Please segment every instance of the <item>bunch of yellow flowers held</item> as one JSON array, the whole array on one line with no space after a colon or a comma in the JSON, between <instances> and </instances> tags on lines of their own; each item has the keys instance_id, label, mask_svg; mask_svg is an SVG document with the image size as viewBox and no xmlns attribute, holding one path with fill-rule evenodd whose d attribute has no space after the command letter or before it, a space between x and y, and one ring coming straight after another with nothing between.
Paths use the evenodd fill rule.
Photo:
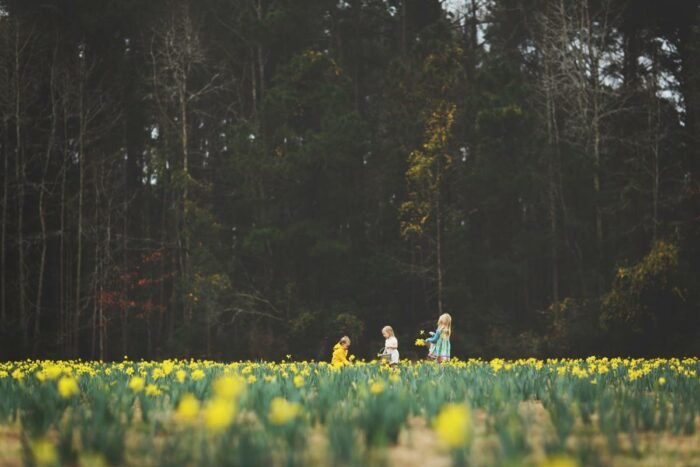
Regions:
<instances>
[{"instance_id":1,"label":"bunch of yellow flowers held","mask_svg":"<svg viewBox=\"0 0 700 467\"><path fill-rule=\"evenodd\" d=\"M560 459L577 466L580 453L572 449L568 438L605 435L613 443L612 434L629 432L627 417L634 417L635 428L693 436L696 426L694 415L700 413L699 358L643 359L592 357L583 359L453 360L440 366L430 362L403 362L396 368L374 361L358 360L340 370L324 362L295 362L289 356L282 362L240 362L226 363L203 360L123 361L111 363L83 361L25 361L0 363L0 424L26 431L30 443L18 447L38 465L55 465L71 461L70 452L78 452L80 457L98 455L108 462L137 464L168 453L158 439L171 439L173 452L195 464L234 455L240 462L260 460L305 465L312 447L302 442L312 430L333 441L328 443L326 462L341 461L350 453L367 453L401 441L400 432L410 432L414 418L426 420L439 446L459 464L487 454L494 463L516 459L535 465L546 465ZM470 449L504 428L498 424L506 422L509 435L527 437L529 426L517 417L523 401L531 401L549 414L547 425L536 429L550 430L559 447L554 457L535 457L525 444L511 443L494 448ZM88 442L96 429L117 437L109 448ZM572 420L584 422L602 407L595 430L578 429ZM126 454L127 431L146 438L144 442ZM200 444L202 438L225 438L233 446L246 446L227 450L215 443ZM617 453L612 449L597 454L612 461ZM60 437L73 448L59 450L56 443ZM97 414L109 414L99 419L103 426L94 426ZM31 416L39 411L48 415L43 419ZM414 344L424 347L425 341L419 337ZM369 454L361 463L372 463Z\"/></svg>"}]
</instances>

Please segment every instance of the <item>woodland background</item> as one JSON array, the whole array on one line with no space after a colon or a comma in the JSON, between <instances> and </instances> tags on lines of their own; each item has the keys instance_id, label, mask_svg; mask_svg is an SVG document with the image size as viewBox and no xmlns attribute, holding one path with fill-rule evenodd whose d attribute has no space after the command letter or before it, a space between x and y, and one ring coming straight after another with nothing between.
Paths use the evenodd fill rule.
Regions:
<instances>
[{"instance_id":1,"label":"woodland background","mask_svg":"<svg viewBox=\"0 0 700 467\"><path fill-rule=\"evenodd\" d=\"M457 356L685 355L700 352L699 260L700 6L693 0L470 0L447 3L431 0L0 0L0 358L162 358L174 356L220 358L329 358L330 346L344 333L350 334L357 357L370 357L382 345L381 326L394 325L405 357L418 355L411 346L420 329L431 330L440 312L450 312L454 320L453 350Z\"/></svg>"}]
</instances>

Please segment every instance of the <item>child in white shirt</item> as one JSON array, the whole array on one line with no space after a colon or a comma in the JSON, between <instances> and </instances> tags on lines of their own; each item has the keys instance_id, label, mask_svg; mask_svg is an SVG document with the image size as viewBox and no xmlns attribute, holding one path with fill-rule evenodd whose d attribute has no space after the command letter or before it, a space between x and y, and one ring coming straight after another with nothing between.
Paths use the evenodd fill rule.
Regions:
<instances>
[{"instance_id":1,"label":"child in white shirt","mask_svg":"<svg viewBox=\"0 0 700 467\"><path fill-rule=\"evenodd\" d=\"M385 326L382 330L382 334L385 339L384 355L388 356L389 364L394 365L399 363L398 341L391 326Z\"/></svg>"}]
</instances>

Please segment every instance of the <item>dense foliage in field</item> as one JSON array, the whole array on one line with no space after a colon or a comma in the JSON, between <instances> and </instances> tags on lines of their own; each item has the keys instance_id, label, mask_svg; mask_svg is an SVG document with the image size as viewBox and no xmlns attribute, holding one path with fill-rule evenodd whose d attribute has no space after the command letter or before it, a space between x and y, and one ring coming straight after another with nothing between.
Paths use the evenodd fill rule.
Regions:
<instances>
[{"instance_id":1,"label":"dense foliage in field","mask_svg":"<svg viewBox=\"0 0 700 467\"><path fill-rule=\"evenodd\" d=\"M406 363L394 369L372 362L336 368L324 363L302 362L224 364L208 361L121 362L31 361L0 363L0 418L5 431L20 430L22 443L4 447L1 461L47 465L69 462L139 465L373 465L391 463L401 446L416 444L421 436L436 439L433 452L417 452L412 463L426 465L442 461L477 465L512 462L530 464L592 465L660 456L668 462L689 463L700 461L700 451L677 451L674 445L695 440L700 406L700 362L697 358L661 360L589 358L585 360L454 361L448 364Z\"/></svg>"}]
</instances>

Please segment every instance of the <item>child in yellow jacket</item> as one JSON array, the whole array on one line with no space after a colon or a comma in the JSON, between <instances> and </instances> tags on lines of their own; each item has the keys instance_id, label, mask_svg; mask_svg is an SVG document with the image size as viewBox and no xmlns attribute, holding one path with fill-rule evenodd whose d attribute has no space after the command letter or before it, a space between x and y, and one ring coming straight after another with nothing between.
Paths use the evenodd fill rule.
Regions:
<instances>
[{"instance_id":1,"label":"child in yellow jacket","mask_svg":"<svg viewBox=\"0 0 700 467\"><path fill-rule=\"evenodd\" d=\"M349 348L351 342L349 336L343 336L338 343L334 346L333 351L331 365L339 367L340 366L347 365L350 363L347 357Z\"/></svg>"}]
</instances>

